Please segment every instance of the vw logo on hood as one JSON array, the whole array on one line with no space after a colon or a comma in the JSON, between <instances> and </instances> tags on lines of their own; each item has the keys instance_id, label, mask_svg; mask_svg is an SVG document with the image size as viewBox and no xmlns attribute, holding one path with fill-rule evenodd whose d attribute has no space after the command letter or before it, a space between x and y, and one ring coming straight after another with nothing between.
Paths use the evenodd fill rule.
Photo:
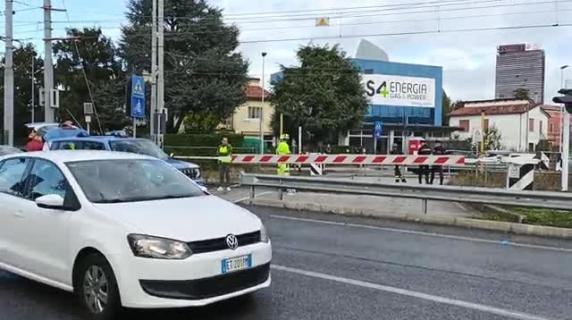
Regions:
<instances>
[{"instance_id":1,"label":"vw logo on hood","mask_svg":"<svg viewBox=\"0 0 572 320\"><path fill-rule=\"evenodd\" d=\"M238 240L236 236L232 234L228 234L226 238L226 243L229 248L233 250L235 250L238 246L239 245Z\"/></svg>"}]
</instances>

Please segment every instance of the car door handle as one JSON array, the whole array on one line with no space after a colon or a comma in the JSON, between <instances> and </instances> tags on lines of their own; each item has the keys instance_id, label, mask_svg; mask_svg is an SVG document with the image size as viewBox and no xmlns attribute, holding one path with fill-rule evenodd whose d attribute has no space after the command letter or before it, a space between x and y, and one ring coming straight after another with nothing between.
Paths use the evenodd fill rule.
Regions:
<instances>
[{"instance_id":1,"label":"car door handle","mask_svg":"<svg viewBox=\"0 0 572 320\"><path fill-rule=\"evenodd\" d=\"M22 211L18 210L19 211L14 211L13 214L16 218L20 218L21 219L25 218L24 213Z\"/></svg>"}]
</instances>

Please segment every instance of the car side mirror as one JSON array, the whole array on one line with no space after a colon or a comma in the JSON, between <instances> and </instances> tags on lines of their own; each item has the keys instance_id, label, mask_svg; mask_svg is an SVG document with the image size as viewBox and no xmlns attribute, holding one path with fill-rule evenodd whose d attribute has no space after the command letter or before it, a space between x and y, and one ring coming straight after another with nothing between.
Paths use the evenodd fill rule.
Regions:
<instances>
[{"instance_id":1,"label":"car side mirror","mask_svg":"<svg viewBox=\"0 0 572 320\"><path fill-rule=\"evenodd\" d=\"M49 194L51 195L47 195L39 197L35 200L37 206L41 208L47 209L62 210L64 209L64 199L59 195L53 194Z\"/></svg>"}]
</instances>

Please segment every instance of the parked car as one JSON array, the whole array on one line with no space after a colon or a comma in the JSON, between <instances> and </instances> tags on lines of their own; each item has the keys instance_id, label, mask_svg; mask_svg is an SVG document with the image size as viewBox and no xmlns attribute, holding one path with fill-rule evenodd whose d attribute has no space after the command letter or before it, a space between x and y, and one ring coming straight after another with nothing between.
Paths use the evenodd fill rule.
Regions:
<instances>
[{"instance_id":1,"label":"parked car","mask_svg":"<svg viewBox=\"0 0 572 320\"><path fill-rule=\"evenodd\" d=\"M74 292L86 312L91 318L101 320L113 319L121 307L134 308L166 308L200 306L250 293L270 286L271 243L261 220L245 209L205 192L177 170L163 161L143 155L103 151L59 151L11 155L0 158L0 202L2 206L0 217L0 269L64 290Z\"/></svg>"},{"instance_id":2,"label":"parked car","mask_svg":"<svg viewBox=\"0 0 572 320\"><path fill-rule=\"evenodd\" d=\"M159 147L149 140L138 138L125 138L114 136L90 136L88 137L80 137L56 139L51 141L49 147L44 146L50 150L101 150L125 152L141 154L146 155L163 160L176 168L192 179L200 185L205 187L205 182L201 175L200 167L196 164L174 159L168 155Z\"/></svg>"},{"instance_id":3,"label":"parked car","mask_svg":"<svg viewBox=\"0 0 572 320\"><path fill-rule=\"evenodd\" d=\"M17 148L9 146L4 145L0 145L0 156L8 155L10 154L19 153L23 152L23 151Z\"/></svg>"},{"instance_id":4,"label":"parked car","mask_svg":"<svg viewBox=\"0 0 572 320\"><path fill-rule=\"evenodd\" d=\"M40 123L29 123L24 125L29 129L34 129L38 134L39 135L43 137L49 130L56 128L57 128L61 125L58 123L38 122Z\"/></svg>"}]
</instances>

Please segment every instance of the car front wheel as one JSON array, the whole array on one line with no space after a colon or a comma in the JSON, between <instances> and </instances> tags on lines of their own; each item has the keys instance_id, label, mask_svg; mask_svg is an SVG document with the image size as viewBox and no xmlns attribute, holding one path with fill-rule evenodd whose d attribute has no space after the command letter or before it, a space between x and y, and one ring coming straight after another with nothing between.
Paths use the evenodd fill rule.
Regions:
<instances>
[{"instance_id":1,"label":"car front wheel","mask_svg":"<svg viewBox=\"0 0 572 320\"><path fill-rule=\"evenodd\" d=\"M116 319L121 309L119 293L115 277L110 265L104 257L95 253L84 258L79 267L75 285L76 294L84 310L91 319L98 320L109 320Z\"/></svg>"}]
</instances>

